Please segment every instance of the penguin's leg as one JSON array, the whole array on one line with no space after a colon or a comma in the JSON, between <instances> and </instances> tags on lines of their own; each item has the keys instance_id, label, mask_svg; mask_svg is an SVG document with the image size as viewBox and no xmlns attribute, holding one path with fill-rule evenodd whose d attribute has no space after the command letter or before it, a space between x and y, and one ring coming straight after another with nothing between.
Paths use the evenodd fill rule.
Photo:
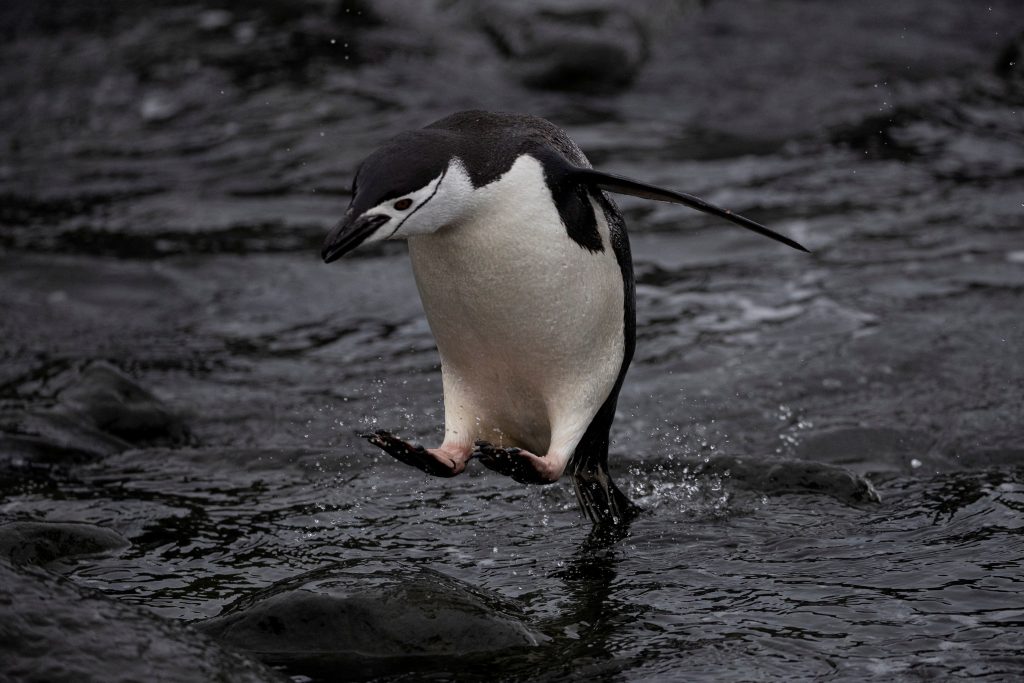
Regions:
<instances>
[{"instance_id":1,"label":"penguin's leg","mask_svg":"<svg viewBox=\"0 0 1024 683\"><path fill-rule=\"evenodd\" d=\"M569 474L582 514L594 523L601 526L627 524L643 511L628 499L611 478L608 462L609 437L619 390L617 385L584 431L575 420L564 421L557 417L553 420L551 442L546 455L540 456L518 448L499 448L482 441L476 442L475 457L479 457L484 465L521 483L540 484L553 483L565 473Z\"/></svg>"},{"instance_id":2,"label":"penguin's leg","mask_svg":"<svg viewBox=\"0 0 1024 683\"><path fill-rule=\"evenodd\" d=\"M578 434L569 442L552 447L546 455L540 456L519 448L499 448L485 441L477 441L474 455L488 468L510 477L518 482L528 484L549 484L555 482L568 470L581 511L592 523L599 525L612 525L627 524L642 511L615 485L608 468L608 421L589 427L581 440ZM553 439L553 445L560 442Z\"/></svg>"},{"instance_id":3,"label":"penguin's leg","mask_svg":"<svg viewBox=\"0 0 1024 683\"><path fill-rule=\"evenodd\" d=\"M568 467L576 497L582 513L596 525L627 525L643 511L636 505L620 490L611 477L608 465L608 456L611 426L614 416L618 393L618 385L595 417L577 446Z\"/></svg>"},{"instance_id":4,"label":"penguin's leg","mask_svg":"<svg viewBox=\"0 0 1024 683\"><path fill-rule=\"evenodd\" d=\"M360 435L367 440L404 464L410 465L428 474L443 477L452 477L461 473L472 456L472 449L468 446L454 442L447 438L439 448L426 448L418 444L411 444L384 430L377 431Z\"/></svg>"},{"instance_id":5,"label":"penguin's leg","mask_svg":"<svg viewBox=\"0 0 1024 683\"><path fill-rule=\"evenodd\" d=\"M615 525L628 524L643 511L640 507L633 503L618 487L612 479L607 464L607 449L589 450L581 446L569 467L575 494L583 515L596 525Z\"/></svg>"}]
</instances>

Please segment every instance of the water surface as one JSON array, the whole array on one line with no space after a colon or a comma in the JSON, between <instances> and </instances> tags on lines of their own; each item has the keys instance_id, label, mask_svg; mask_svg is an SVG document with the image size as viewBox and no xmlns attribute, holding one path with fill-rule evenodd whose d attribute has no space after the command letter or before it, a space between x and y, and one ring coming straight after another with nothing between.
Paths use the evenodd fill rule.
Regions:
<instances>
[{"instance_id":1,"label":"water surface","mask_svg":"<svg viewBox=\"0 0 1024 683\"><path fill-rule=\"evenodd\" d=\"M45 447L0 440L0 521L84 521L121 533L128 546L47 564L50 573L174 622L199 624L262 588L337 563L402 563L430 568L513 602L546 641L531 650L502 653L486 665L457 658L380 674L394 681L422 676L527 679L721 680L1014 679L1022 674L1024 519L1024 205L1020 20L1013 4L875 3L846 7L724 1L628 15L606 14L548 16L541 1L515 11L490 4L293 6L130 10L61 10L47 19L27 6L6 10L0 109L0 415L5 437L40 439ZM613 430L613 469L625 489L648 510L622 538L594 539L566 487L526 488L477 467L455 480L428 479L369 447L354 433L380 427L429 443L440 439L442 416L438 360L402 246L387 245L325 267L317 258L318 241L343 211L357 161L389 135L467 107L532 111L564 125L599 167L694 193L761 220L812 248L809 257L681 208L624 199L638 277L638 346ZM97 360L121 369L182 417L188 433L124 438L52 422L50 411ZM540 88L549 50L529 48L544 22L563 22L588 40L620 45L630 73L579 91ZM873 483L881 502L858 500L833 481L794 475L797 461L834 466ZM283 668L294 680L355 676L308 662ZM495 16L516 30L495 38ZM758 476L786 462L781 479Z\"/></svg>"}]
</instances>

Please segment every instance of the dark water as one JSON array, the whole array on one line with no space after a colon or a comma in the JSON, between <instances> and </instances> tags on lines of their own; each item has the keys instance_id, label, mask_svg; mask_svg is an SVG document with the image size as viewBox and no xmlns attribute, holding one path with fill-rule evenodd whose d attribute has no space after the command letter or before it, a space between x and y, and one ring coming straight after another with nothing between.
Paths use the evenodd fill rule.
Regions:
<instances>
[{"instance_id":1,"label":"dark water","mask_svg":"<svg viewBox=\"0 0 1024 683\"><path fill-rule=\"evenodd\" d=\"M14 680L233 680L262 680L258 657L298 680L438 678L684 680L1018 679L1024 672L1024 147L1023 18L1015 2L761 3L724 0L705 4L653 4L627 13L610 3L224 3L206 8L75 3L12 3L0 12L5 39L0 57L0 523L85 522L117 533L83 543L79 525L17 541L0 595L7 674ZM707 197L796 237L815 252L809 257L676 207L624 200L638 274L638 351L619 404L612 463L619 481L648 511L623 538L589 538L567 486L528 489L479 468L453 480L428 479L374 451L354 432L380 426L429 443L439 439L442 417L438 361L402 246L388 245L326 267L316 257L320 238L343 211L354 166L386 136L469 107L531 111L565 126L599 167ZM331 572L364 567L479 597L470 609L512 615L531 645L453 646L411 658L400 643L373 662L324 650L295 654L318 627L286 622L277 654L250 645L245 660L190 630L235 604L235 611ZM109 365L139 383L128 398L93 385ZM110 669L115 653L138 640L151 649ZM97 647L111 651L106 664L81 656ZM0 548L18 533L0 527ZM866 478L882 500L865 499Z\"/></svg>"}]
</instances>

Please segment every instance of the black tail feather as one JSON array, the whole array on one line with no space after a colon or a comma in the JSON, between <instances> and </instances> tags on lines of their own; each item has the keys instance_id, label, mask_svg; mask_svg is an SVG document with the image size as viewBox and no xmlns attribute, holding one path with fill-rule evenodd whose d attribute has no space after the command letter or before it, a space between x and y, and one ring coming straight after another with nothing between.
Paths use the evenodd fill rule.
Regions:
<instances>
[{"instance_id":1,"label":"black tail feather","mask_svg":"<svg viewBox=\"0 0 1024 683\"><path fill-rule=\"evenodd\" d=\"M681 204L705 213L719 217L798 250L806 252L810 251L794 240L778 233L752 220L715 205L695 196L658 187L623 177L591 169L577 168L574 172L577 179L581 182L597 186L607 191L660 201Z\"/></svg>"}]
</instances>

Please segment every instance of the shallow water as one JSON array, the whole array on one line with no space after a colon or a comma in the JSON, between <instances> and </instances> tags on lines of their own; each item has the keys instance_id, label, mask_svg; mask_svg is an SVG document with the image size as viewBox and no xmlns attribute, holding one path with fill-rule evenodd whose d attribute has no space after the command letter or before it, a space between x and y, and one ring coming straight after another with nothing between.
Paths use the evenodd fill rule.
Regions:
<instances>
[{"instance_id":1,"label":"shallow water","mask_svg":"<svg viewBox=\"0 0 1024 683\"><path fill-rule=\"evenodd\" d=\"M491 4L385 4L355 20L342 9L325 21L319 5L232 7L228 14L174 8L34 14L29 5L5 11L0 130L0 428L0 521L85 521L120 533L131 545L47 562L46 570L138 609L197 625L262 589L336 563L399 563L427 567L513 602L545 641L480 660L457 657L359 673L312 659L268 662L293 677L470 678L680 680L1016 678L1023 674L1024 561L1024 209L1024 83L1016 66L1023 27L1013 4L879 3L846 7L725 2L635 12L632 25L648 47L623 93L538 90L529 58L502 59L488 21L537 22L532 3L518 16ZM355 438L357 430L382 427L431 443L442 423L438 361L402 246L388 245L326 267L317 258L318 241L343 210L355 163L386 136L469 106L533 111L564 125L599 167L694 193L759 219L809 246L803 255L679 208L624 199L638 277L638 349L618 407L612 465L620 483L647 511L622 538L596 538L579 517L569 487L526 488L477 467L455 480L426 479ZM183 417L188 435L113 435L50 416L92 361L122 369ZM832 466L872 481L881 502L859 499L835 479L800 475L799 462ZM614 16L596 36L625 35ZM71 624L82 617L71 604L57 607Z\"/></svg>"}]
</instances>

